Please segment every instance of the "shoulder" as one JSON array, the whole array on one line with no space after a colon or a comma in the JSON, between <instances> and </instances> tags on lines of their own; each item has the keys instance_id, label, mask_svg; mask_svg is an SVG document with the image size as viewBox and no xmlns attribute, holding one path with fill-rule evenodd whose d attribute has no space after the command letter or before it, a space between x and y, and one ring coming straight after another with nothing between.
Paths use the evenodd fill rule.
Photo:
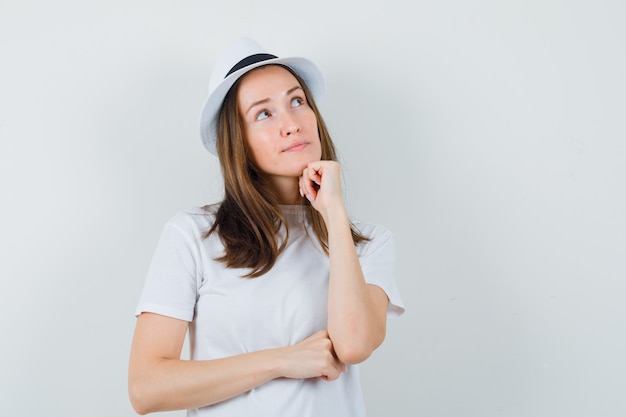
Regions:
<instances>
[{"instance_id":1,"label":"shoulder","mask_svg":"<svg viewBox=\"0 0 626 417\"><path fill-rule=\"evenodd\" d=\"M357 230L367 236L371 238L375 237L380 238L384 236L391 236L392 232L386 227L382 225L362 221L358 221L353 223Z\"/></svg>"},{"instance_id":2,"label":"shoulder","mask_svg":"<svg viewBox=\"0 0 626 417\"><path fill-rule=\"evenodd\" d=\"M219 207L219 204L214 204L201 207L197 207L181 210L176 213L167 221L166 226L176 228L184 232L195 234L202 234L208 231L212 226L215 220L215 215Z\"/></svg>"},{"instance_id":3,"label":"shoulder","mask_svg":"<svg viewBox=\"0 0 626 417\"><path fill-rule=\"evenodd\" d=\"M362 242L357 246L357 251L359 255L364 255L385 246L389 246L393 247L393 234L388 228L379 224L364 222L355 222L354 227L370 240Z\"/></svg>"}]
</instances>

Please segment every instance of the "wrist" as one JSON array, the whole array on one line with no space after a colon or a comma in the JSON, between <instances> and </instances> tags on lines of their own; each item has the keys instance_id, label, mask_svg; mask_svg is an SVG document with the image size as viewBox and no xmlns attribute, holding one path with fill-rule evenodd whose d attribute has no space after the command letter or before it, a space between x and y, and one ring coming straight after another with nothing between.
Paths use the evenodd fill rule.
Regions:
<instances>
[{"instance_id":1,"label":"wrist","mask_svg":"<svg viewBox=\"0 0 626 417\"><path fill-rule=\"evenodd\" d=\"M341 200L333 205L325 208L324 210L320 212L324 220L327 227L338 222L348 222L348 217L347 212L344 205Z\"/></svg>"},{"instance_id":2,"label":"wrist","mask_svg":"<svg viewBox=\"0 0 626 417\"><path fill-rule=\"evenodd\" d=\"M286 367L284 358L286 354L284 354L286 347L282 347L280 348L275 348L269 349L265 351L267 355L266 362L267 369L265 370L268 372L272 379L281 378L286 376Z\"/></svg>"}]
</instances>

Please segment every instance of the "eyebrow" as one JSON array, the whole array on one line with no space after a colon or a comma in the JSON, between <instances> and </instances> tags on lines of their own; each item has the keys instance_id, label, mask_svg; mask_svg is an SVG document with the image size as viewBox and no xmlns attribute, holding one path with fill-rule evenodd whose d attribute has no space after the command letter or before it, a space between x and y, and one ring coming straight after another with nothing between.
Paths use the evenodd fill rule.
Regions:
<instances>
[{"instance_id":1,"label":"eyebrow","mask_svg":"<svg viewBox=\"0 0 626 417\"><path fill-rule=\"evenodd\" d=\"M270 98L266 98L261 100L260 100L251 104L245 112L245 114L249 113L249 112L253 107L264 104L270 101ZM298 85L293 87L286 92L285 96L288 96L298 89L302 90L302 87Z\"/></svg>"}]
</instances>

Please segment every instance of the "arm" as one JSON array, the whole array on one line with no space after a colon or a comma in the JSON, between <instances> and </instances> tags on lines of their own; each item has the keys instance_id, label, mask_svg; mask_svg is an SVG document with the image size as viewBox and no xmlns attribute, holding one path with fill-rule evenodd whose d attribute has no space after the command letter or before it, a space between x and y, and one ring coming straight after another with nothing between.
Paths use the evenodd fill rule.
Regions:
<instances>
[{"instance_id":1,"label":"arm","mask_svg":"<svg viewBox=\"0 0 626 417\"><path fill-rule=\"evenodd\" d=\"M328 309L328 331L338 358L345 363L359 363L368 358L384 339L386 331L386 314L389 301L386 294L380 287L366 283L361 268L352 238L349 219L344 206L341 193L339 164L332 161L317 161L309 164L300 180L301 193L307 196L314 208L320 212L325 222L328 232L330 267L330 275ZM313 188L313 183L319 185L319 189Z\"/></svg>"},{"instance_id":2,"label":"arm","mask_svg":"<svg viewBox=\"0 0 626 417\"><path fill-rule=\"evenodd\" d=\"M210 405L246 392L255 387L279 377L296 378L322 377L327 380L336 380L345 368L333 355L332 344L326 331L319 332L297 344L287 347L263 350L220 359L201 361L187 361L179 359L188 325L185 321L150 313L143 313L138 317L131 352L129 368L129 395L134 409L140 414L159 411L194 408Z\"/></svg>"}]
</instances>

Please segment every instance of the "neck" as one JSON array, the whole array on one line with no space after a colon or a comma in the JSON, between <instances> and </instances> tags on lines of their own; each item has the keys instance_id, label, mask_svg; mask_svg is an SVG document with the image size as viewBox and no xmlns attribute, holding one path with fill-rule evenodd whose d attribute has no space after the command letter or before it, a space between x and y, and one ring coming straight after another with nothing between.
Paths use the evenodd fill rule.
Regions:
<instances>
[{"instance_id":1,"label":"neck","mask_svg":"<svg viewBox=\"0 0 626 417\"><path fill-rule=\"evenodd\" d=\"M278 199L278 203L284 205L299 205L304 204L303 197L300 196L299 192L298 177L273 177L271 180L272 188Z\"/></svg>"}]
</instances>

